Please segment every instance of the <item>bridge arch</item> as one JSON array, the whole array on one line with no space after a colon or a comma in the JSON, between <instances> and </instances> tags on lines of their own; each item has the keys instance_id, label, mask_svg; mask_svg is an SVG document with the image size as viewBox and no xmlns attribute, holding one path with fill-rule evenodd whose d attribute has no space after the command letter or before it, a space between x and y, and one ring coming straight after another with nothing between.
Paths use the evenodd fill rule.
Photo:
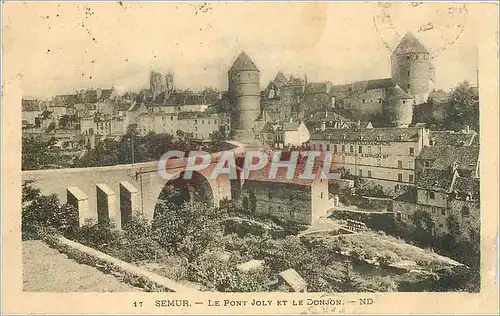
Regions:
<instances>
[{"instance_id":1,"label":"bridge arch","mask_svg":"<svg viewBox=\"0 0 500 316\"><path fill-rule=\"evenodd\" d=\"M207 177L201 173L194 170L191 179L184 179L184 170L177 179L170 180L163 184L163 186L156 199L153 212L151 219L152 219L161 211L161 207L164 202L170 203L179 206L188 201L191 201L205 203L208 207L212 207L216 205L216 198L213 185Z\"/></svg>"}]
</instances>

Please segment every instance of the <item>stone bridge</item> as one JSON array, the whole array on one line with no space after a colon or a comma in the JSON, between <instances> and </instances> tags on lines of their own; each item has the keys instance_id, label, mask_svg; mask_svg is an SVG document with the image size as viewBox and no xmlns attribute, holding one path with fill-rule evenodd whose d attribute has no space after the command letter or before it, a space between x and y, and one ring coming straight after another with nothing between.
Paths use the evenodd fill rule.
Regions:
<instances>
[{"instance_id":1,"label":"stone bridge","mask_svg":"<svg viewBox=\"0 0 500 316\"><path fill-rule=\"evenodd\" d=\"M187 189L191 199L210 203L215 206L219 206L220 201L231 198L231 182L228 174L221 174L212 180L210 176L217 163L220 153L216 153L211 156L212 161L207 168L194 172L192 177L189 181L182 178L186 168L185 159L172 159L173 163L166 166L169 173L181 172L181 176L175 180L167 180L161 177L158 171L158 162L153 162L101 167L22 171L22 180L33 180L43 194L56 194L62 203L66 202L77 207L80 215L80 226L89 218L100 221L111 221L120 229L132 213L141 212L145 214L149 220L153 219L155 207L162 191L169 182L182 189ZM241 154L241 151L233 150L237 154Z\"/></svg>"}]
</instances>

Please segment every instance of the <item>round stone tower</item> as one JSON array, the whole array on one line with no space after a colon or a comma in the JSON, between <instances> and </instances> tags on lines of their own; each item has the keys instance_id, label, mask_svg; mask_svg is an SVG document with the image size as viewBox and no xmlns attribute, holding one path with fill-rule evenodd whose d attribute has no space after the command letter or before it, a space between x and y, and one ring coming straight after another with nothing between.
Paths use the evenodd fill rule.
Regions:
<instances>
[{"instance_id":1,"label":"round stone tower","mask_svg":"<svg viewBox=\"0 0 500 316\"><path fill-rule=\"evenodd\" d=\"M228 71L228 79L229 85L228 89L230 101L232 105L231 118L231 128L233 138L242 141L250 141L254 139L257 132L259 132L254 130L254 122L260 114L260 71L246 53L242 52L236 59L231 67Z\"/></svg>"},{"instance_id":2,"label":"round stone tower","mask_svg":"<svg viewBox=\"0 0 500 316\"><path fill-rule=\"evenodd\" d=\"M403 91L403 89L396 85L392 90L390 94L390 101L387 106L387 110L386 115L389 119L392 126L399 127L406 127L412 123L413 113L413 107L415 103L414 97Z\"/></svg>"},{"instance_id":3,"label":"round stone tower","mask_svg":"<svg viewBox=\"0 0 500 316\"><path fill-rule=\"evenodd\" d=\"M430 54L424 46L412 33L408 32L403 38L391 56L391 71L393 81L403 89L407 93L413 96L418 104L426 102L430 92L434 89L435 74L435 69L432 63Z\"/></svg>"}]
</instances>

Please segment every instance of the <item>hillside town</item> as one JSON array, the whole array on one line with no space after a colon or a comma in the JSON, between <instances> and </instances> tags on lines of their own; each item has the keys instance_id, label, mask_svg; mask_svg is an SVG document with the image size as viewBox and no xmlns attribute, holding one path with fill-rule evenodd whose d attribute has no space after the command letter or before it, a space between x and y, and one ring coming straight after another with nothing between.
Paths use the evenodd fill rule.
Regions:
<instances>
[{"instance_id":1,"label":"hillside town","mask_svg":"<svg viewBox=\"0 0 500 316\"><path fill-rule=\"evenodd\" d=\"M439 70L434 67L431 54L415 35L407 33L390 56L390 78L374 78L334 86L330 81L310 82L306 74L298 75L279 71L267 85L260 82L261 71L248 54L241 51L227 71L228 85L226 92L209 87L197 90L176 88L174 75L169 71L151 71L148 90L120 92L114 87L84 88L68 95L56 95L51 100L22 99L23 142L41 142L49 147L44 149L66 157L65 165L50 161L29 166L25 169L47 169L102 166L123 163L134 163L158 160L161 153L141 158L145 154L134 149L134 142L145 144L154 140L160 145L164 136L170 142L197 144L203 146L229 142L247 144L284 152L313 150L332 155L331 171L338 177L324 182L280 178L270 179L258 172L253 172L243 185L232 192L235 207L255 217L270 216L282 222L305 226L308 231L324 224L327 217L343 222L351 232L367 229L407 240L419 246L440 249L442 254L460 262L466 261L458 244L479 247L480 210L479 109L478 87L465 82L449 92L439 90L435 83ZM126 160L113 160L100 164L113 144L130 144L122 150ZM456 97L458 93L466 94L467 109L462 111ZM471 250L468 265L478 264L479 254Z\"/></svg>"}]
</instances>

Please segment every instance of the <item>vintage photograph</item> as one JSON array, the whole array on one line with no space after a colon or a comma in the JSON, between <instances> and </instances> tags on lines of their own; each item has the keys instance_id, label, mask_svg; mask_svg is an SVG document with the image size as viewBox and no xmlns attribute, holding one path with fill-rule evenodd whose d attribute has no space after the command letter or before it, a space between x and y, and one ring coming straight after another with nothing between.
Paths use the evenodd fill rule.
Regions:
<instances>
[{"instance_id":1,"label":"vintage photograph","mask_svg":"<svg viewBox=\"0 0 500 316\"><path fill-rule=\"evenodd\" d=\"M25 47L20 101L22 137L21 156L22 200L21 206L22 292L170 292L183 293L218 292L231 293L258 292L305 293L454 292L477 293L481 292L481 189L480 149L486 132L479 121L482 108L478 42L469 14L476 4L463 2L301 3L155 3L122 1L113 3L57 2L18 4L27 30L9 44L16 48ZM172 300L166 303L179 306L186 303ZM3 40L5 47L11 38L6 33ZM8 21L13 29L22 22Z\"/></svg>"}]
</instances>

